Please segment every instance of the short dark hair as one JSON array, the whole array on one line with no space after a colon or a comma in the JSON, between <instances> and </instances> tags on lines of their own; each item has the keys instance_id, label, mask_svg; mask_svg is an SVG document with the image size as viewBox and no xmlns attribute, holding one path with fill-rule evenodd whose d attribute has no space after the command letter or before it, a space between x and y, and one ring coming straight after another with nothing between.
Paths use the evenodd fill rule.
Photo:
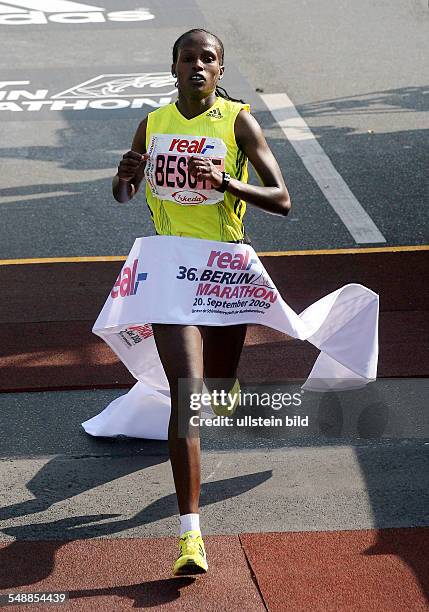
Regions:
<instances>
[{"instance_id":1,"label":"short dark hair","mask_svg":"<svg viewBox=\"0 0 429 612\"><path fill-rule=\"evenodd\" d=\"M224 46L222 42L219 37L208 31L202 28L195 28L186 32L179 37L175 42L173 46L173 63L176 63L180 47L184 40L193 34L198 33L202 33L213 38L216 42L217 47L220 52L221 65L224 61Z\"/></svg>"}]
</instances>

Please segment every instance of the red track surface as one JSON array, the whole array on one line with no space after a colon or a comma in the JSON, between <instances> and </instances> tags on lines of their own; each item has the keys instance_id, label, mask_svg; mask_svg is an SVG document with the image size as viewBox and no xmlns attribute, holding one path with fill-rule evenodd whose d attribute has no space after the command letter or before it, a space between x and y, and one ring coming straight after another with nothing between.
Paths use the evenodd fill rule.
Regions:
<instances>
[{"instance_id":1,"label":"red track surface","mask_svg":"<svg viewBox=\"0 0 429 612\"><path fill-rule=\"evenodd\" d=\"M315 532L303 533L247 534L239 536L207 536L205 540L210 567L207 576L172 578L170 572L176 549L176 539L126 539L6 543L0 544L0 592L29 592L68 591L71 599L58 609L90 611L124 610L134 608L154 608L158 610L254 612L267 609L273 612L357 612L380 611L385 612L424 611L428 609L424 594L429 588L427 553L429 542L429 528L372 531ZM14 606L14 610L44 610L48 608L32 606Z\"/></svg>"}]
</instances>

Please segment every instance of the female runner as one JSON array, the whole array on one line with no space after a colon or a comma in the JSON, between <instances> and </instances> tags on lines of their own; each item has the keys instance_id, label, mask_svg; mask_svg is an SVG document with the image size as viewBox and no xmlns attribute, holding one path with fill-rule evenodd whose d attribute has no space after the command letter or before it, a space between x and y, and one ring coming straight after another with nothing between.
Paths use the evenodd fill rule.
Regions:
<instances>
[{"instance_id":1,"label":"female runner","mask_svg":"<svg viewBox=\"0 0 429 612\"><path fill-rule=\"evenodd\" d=\"M186 168L173 167L177 157L166 158L157 168L166 199L157 198L146 185L146 198L157 234L182 236L219 241L240 243L245 240L243 220L246 201L272 214L287 216L291 206L288 192L278 165L257 122L249 112L249 106L231 98L218 84L224 73L224 48L219 38L203 29L193 29L180 36L173 46L172 75L177 78L178 97L177 101L150 113L138 126L130 150L123 156L112 184L114 197L119 202L126 202L135 196L143 180L151 135L170 134L170 150L175 150L186 157ZM187 325L153 324L155 343L169 383L171 396L171 412L168 435L168 444L180 515L179 556L173 567L173 575L205 573L208 568L199 522L200 468L200 440L191 427L179 431L179 415L181 427L193 414L184 398L193 393L201 393L203 376L209 389L214 390L209 379L216 379L217 389L239 391L236 372L246 333L246 324L216 327ZM182 188L185 181L187 190L210 183L219 200L211 205L183 205L177 202L178 186ZM218 159L204 157L202 153L204 138L226 144L226 153ZM251 162L263 184L258 186L247 184L247 159ZM225 406L212 405L217 414L225 414ZM182 383L179 406L179 379L186 379ZM186 384L184 397L182 384Z\"/></svg>"}]
</instances>

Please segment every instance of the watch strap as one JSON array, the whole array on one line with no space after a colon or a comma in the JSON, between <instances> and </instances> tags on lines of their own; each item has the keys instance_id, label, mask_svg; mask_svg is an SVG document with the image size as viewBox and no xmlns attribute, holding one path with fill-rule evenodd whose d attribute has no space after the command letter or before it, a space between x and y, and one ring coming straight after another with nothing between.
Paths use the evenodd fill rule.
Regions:
<instances>
[{"instance_id":1,"label":"watch strap","mask_svg":"<svg viewBox=\"0 0 429 612\"><path fill-rule=\"evenodd\" d=\"M230 174L226 172L222 172L223 178L222 184L221 185L217 190L223 193L225 192L228 186L231 179L231 178Z\"/></svg>"}]
</instances>

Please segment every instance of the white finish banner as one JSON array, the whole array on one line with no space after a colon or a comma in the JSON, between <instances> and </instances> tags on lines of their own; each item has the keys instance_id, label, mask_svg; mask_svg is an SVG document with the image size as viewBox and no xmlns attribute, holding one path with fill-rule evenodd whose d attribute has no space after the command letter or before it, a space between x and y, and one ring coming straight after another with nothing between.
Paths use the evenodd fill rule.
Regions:
<instances>
[{"instance_id":1,"label":"white finish banner","mask_svg":"<svg viewBox=\"0 0 429 612\"><path fill-rule=\"evenodd\" d=\"M123 435L141 438L166 439L170 408L168 384L156 348L150 323L209 325L219 326L245 323L265 325L301 340L308 340L321 351L303 388L314 391L360 387L376 379L378 355L378 295L360 284L348 284L318 300L299 315L292 310L283 299L251 246L171 236L154 236L137 239L93 327L93 332L102 338L118 356L138 382L127 394L115 400L101 413L82 424L86 432L95 436L110 436Z\"/></svg>"}]
</instances>

